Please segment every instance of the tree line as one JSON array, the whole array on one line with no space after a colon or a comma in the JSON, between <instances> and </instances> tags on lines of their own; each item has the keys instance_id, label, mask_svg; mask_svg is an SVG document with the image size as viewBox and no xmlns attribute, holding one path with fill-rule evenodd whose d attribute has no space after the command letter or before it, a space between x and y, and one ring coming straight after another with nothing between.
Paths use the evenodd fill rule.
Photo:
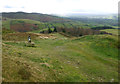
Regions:
<instances>
[{"instance_id":1,"label":"tree line","mask_svg":"<svg viewBox=\"0 0 120 84\"><path fill-rule=\"evenodd\" d=\"M90 29L84 28L68 28L58 27L54 27L53 31L51 28L48 28L48 30L44 30L39 33L41 33L45 34L54 33L56 32L61 33L61 32L72 36L78 36L76 37L87 35L92 35L105 34L109 34L109 33L102 31Z\"/></svg>"}]
</instances>

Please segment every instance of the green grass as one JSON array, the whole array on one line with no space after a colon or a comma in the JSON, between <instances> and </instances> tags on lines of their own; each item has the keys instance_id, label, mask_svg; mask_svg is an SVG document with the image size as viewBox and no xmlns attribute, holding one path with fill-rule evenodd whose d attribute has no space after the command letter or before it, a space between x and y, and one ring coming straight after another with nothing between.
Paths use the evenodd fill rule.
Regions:
<instances>
[{"instance_id":1,"label":"green grass","mask_svg":"<svg viewBox=\"0 0 120 84\"><path fill-rule=\"evenodd\" d=\"M10 29L10 21L12 20L9 19L5 21L2 21L2 28Z\"/></svg>"},{"instance_id":2,"label":"green grass","mask_svg":"<svg viewBox=\"0 0 120 84\"><path fill-rule=\"evenodd\" d=\"M10 38L6 40L3 40L3 81L14 81L19 81L48 82L76 82L100 82L100 81L104 82L108 82L113 80L117 82L118 80L118 71L117 73L118 67L118 58L117 60L118 54L118 50L116 47L117 43L117 39L118 40L116 36L106 35L95 35L85 36L78 38L68 38L63 36L59 34L52 34L48 35L40 34L40 36L54 36L47 39L41 39L40 40L39 35L33 38L36 38L32 40L35 44L36 47L26 47L25 45L25 41L19 40L18 41L18 37L23 38L21 37L15 35ZM12 38L14 38L14 41L11 41ZM56 36L56 39L52 38Z\"/></svg>"},{"instance_id":3,"label":"green grass","mask_svg":"<svg viewBox=\"0 0 120 84\"><path fill-rule=\"evenodd\" d=\"M47 28L43 28L45 29L41 29L32 31L34 33L39 33L43 31L47 31L49 29ZM53 28L49 28L53 31L55 29Z\"/></svg>"},{"instance_id":4,"label":"green grass","mask_svg":"<svg viewBox=\"0 0 120 84\"><path fill-rule=\"evenodd\" d=\"M2 22L2 28L10 29L10 25L19 24L27 23L32 24L37 24L39 29L41 29L45 28L45 24L42 22L33 20L25 19L8 19Z\"/></svg>"},{"instance_id":5,"label":"green grass","mask_svg":"<svg viewBox=\"0 0 120 84\"><path fill-rule=\"evenodd\" d=\"M100 31L103 31L114 34L115 35L119 35L119 33L118 33L120 30L116 29L105 29Z\"/></svg>"},{"instance_id":6,"label":"green grass","mask_svg":"<svg viewBox=\"0 0 120 84\"><path fill-rule=\"evenodd\" d=\"M12 19L13 24L20 23L24 23L25 21L25 23L38 24L45 24L39 21L32 20L28 19Z\"/></svg>"}]
</instances>

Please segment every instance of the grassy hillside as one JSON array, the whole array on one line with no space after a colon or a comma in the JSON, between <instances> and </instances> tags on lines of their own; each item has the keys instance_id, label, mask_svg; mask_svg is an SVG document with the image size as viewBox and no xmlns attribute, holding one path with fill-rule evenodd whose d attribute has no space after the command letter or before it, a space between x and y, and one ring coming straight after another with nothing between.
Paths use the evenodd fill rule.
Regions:
<instances>
[{"instance_id":1,"label":"grassy hillside","mask_svg":"<svg viewBox=\"0 0 120 84\"><path fill-rule=\"evenodd\" d=\"M45 14L35 13L30 13L20 12L16 12L4 13L3 11L2 15L3 17L15 19L29 19L43 22L52 22L56 21L60 22L65 21L70 21L70 20L62 18L55 16Z\"/></svg>"},{"instance_id":2,"label":"grassy hillside","mask_svg":"<svg viewBox=\"0 0 120 84\"><path fill-rule=\"evenodd\" d=\"M72 28L78 28L76 27L85 28L90 28L100 26L107 26L118 27L118 21L116 17L116 19L100 18L88 18L82 17L84 18L72 17L67 18L65 17L60 17L51 15L36 13L32 13L16 12L13 12L9 13L2 13L2 15L4 18L19 19L28 19L36 21L44 22L45 23L45 27L49 28L50 27L62 27L67 28L65 27Z\"/></svg>"},{"instance_id":3,"label":"grassy hillside","mask_svg":"<svg viewBox=\"0 0 120 84\"><path fill-rule=\"evenodd\" d=\"M118 54L120 47L118 36L119 36L118 32L116 19L112 20L113 19L100 19L84 18L80 19L72 18L67 19L49 15L44 14L32 13L28 13L19 12L15 13L3 13L2 26L2 77L3 82L59 82L118 82ZM28 43L28 37L30 34L32 43ZM47 30L50 30L53 32L49 33L40 34L40 32L50 32ZM96 28L93 31L92 28Z\"/></svg>"},{"instance_id":4,"label":"grassy hillside","mask_svg":"<svg viewBox=\"0 0 120 84\"><path fill-rule=\"evenodd\" d=\"M46 24L42 22L32 20L26 19L11 19L7 18L1 22L4 22L2 24L2 28L8 29L21 32L31 31L35 30L39 30L45 28L46 28Z\"/></svg>"},{"instance_id":5,"label":"grassy hillside","mask_svg":"<svg viewBox=\"0 0 120 84\"><path fill-rule=\"evenodd\" d=\"M2 21L2 27L5 28L10 29L10 25L18 24L27 23L32 24L36 24L41 25L45 23L43 23L38 21L27 19L12 19L6 18L6 19Z\"/></svg>"},{"instance_id":6,"label":"grassy hillside","mask_svg":"<svg viewBox=\"0 0 120 84\"><path fill-rule=\"evenodd\" d=\"M107 29L103 30L100 31L103 31L114 34L115 35L119 35L120 30L118 29Z\"/></svg>"},{"instance_id":7,"label":"grassy hillside","mask_svg":"<svg viewBox=\"0 0 120 84\"><path fill-rule=\"evenodd\" d=\"M49 82L47 81L55 82L59 81L64 82L103 82L109 82L109 81L113 82L113 81L117 82L118 80L118 57L117 40L118 40L116 36L106 35L95 35L85 36L78 38L74 37L72 38L68 38L56 33L57 34L46 34L26 33L14 33L12 34L7 34L3 35L3 39L4 37L3 44L3 81L30 81ZM27 40L27 36L30 34L32 37L32 42L34 42L36 47L29 47L25 46Z\"/></svg>"},{"instance_id":8,"label":"grassy hillside","mask_svg":"<svg viewBox=\"0 0 120 84\"><path fill-rule=\"evenodd\" d=\"M19 31L23 29L22 33L23 32L25 31L23 30L30 31L35 31L39 32L44 29L57 27L61 28L59 27L66 28L74 28L78 27L83 28L90 28L88 26L84 26L86 25L80 22L71 22L61 23L51 22L47 23L33 20L27 19L17 19L3 18L2 25L3 28L10 29L17 31L21 32Z\"/></svg>"}]
</instances>

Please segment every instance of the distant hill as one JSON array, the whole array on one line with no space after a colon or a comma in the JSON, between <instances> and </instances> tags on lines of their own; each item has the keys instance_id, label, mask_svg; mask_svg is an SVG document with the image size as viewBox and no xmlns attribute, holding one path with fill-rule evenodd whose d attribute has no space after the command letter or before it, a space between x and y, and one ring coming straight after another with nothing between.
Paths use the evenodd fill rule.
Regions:
<instances>
[{"instance_id":1,"label":"distant hill","mask_svg":"<svg viewBox=\"0 0 120 84\"><path fill-rule=\"evenodd\" d=\"M66 15L66 17L79 18L90 18L103 19L113 19L117 20L118 18L118 14L83 14L77 13L79 14L70 14Z\"/></svg>"},{"instance_id":2,"label":"distant hill","mask_svg":"<svg viewBox=\"0 0 120 84\"><path fill-rule=\"evenodd\" d=\"M68 19L70 19L74 21L80 21L81 22L90 24L95 25L102 25L100 24L105 25L117 26L118 24L118 20L117 19L113 19L99 18L95 18L81 17L68 17Z\"/></svg>"},{"instance_id":3,"label":"distant hill","mask_svg":"<svg viewBox=\"0 0 120 84\"><path fill-rule=\"evenodd\" d=\"M35 20L43 22L60 22L69 21L69 19L66 19L61 17L50 15L38 13L32 13L18 12L8 12L10 13L3 12L2 15L4 17L14 19L28 19Z\"/></svg>"},{"instance_id":4,"label":"distant hill","mask_svg":"<svg viewBox=\"0 0 120 84\"><path fill-rule=\"evenodd\" d=\"M101 30L102 29L106 29L106 28L101 28L101 25L102 27L104 26L116 28L118 27L118 21L117 19L113 19L99 18L92 18L88 16L88 17L61 17L53 15L44 14L38 13L33 13L17 12L3 12L2 15L2 27L7 29L11 29L16 31L23 32L32 31L39 32L43 29L54 28L92 28ZM98 27L100 27L100 28L96 28ZM108 29L110 28L107 28L107 30Z\"/></svg>"}]
</instances>

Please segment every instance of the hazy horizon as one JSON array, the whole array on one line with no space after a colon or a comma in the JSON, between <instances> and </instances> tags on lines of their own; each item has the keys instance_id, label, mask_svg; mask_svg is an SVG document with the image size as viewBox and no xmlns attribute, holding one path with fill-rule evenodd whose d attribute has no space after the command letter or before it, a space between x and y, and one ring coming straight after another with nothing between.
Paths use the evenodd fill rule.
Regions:
<instances>
[{"instance_id":1,"label":"hazy horizon","mask_svg":"<svg viewBox=\"0 0 120 84\"><path fill-rule=\"evenodd\" d=\"M118 11L118 1L120 0L2 0L2 4L0 6L0 10L1 8L0 12L18 12L23 11L21 12L34 13L32 12L36 13L49 14L59 15L66 16L64 15L69 15L73 14L71 15L84 14L100 14L98 15L105 14L116 14Z\"/></svg>"}]
</instances>

